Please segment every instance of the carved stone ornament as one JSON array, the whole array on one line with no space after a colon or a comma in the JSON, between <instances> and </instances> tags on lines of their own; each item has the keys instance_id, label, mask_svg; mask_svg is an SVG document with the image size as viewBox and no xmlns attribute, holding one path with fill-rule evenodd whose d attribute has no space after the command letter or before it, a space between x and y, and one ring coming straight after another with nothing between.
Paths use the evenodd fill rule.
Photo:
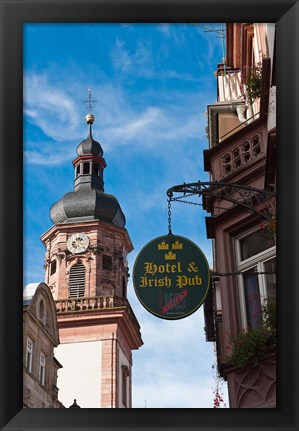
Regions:
<instances>
[{"instance_id":1,"label":"carved stone ornament","mask_svg":"<svg viewBox=\"0 0 299 431\"><path fill-rule=\"evenodd\" d=\"M245 407L253 407L270 403L276 396L276 362L275 358L269 358L259 363L258 366L253 366L244 371L234 374L234 383L236 390L236 407L240 408Z\"/></svg>"}]
</instances>

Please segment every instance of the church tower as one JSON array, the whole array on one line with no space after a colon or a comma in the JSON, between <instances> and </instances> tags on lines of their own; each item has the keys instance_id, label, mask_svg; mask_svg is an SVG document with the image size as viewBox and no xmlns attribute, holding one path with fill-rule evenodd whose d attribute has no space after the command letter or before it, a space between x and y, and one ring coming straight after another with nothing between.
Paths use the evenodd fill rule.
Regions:
<instances>
[{"instance_id":1,"label":"church tower","mask_svg":"<svg viewBox=\"0 0 299 431\"><path fill-rule=\"evenodd\" d=\"M127 255L133 248L129 235L125 227L125 217L116 198L104 192L103 172L106 166L101 145L92 137L93 114L85 116L89 129L87 138L77 146L77 157L73 160L74 172L74 191L67 193L50 208L50 215L53 225L41 238L46 248L45 271L45 281L50 287L56 303L60 343L56 351L56 356L63 366L58 375L59 397L65 406L72 405L75 396L80 407L95 408L132 408L131 394L132 378L132 350L137 349L143 344L140 332L140 327L127 299L128 268Z\"/></svg>"}]
</instances>

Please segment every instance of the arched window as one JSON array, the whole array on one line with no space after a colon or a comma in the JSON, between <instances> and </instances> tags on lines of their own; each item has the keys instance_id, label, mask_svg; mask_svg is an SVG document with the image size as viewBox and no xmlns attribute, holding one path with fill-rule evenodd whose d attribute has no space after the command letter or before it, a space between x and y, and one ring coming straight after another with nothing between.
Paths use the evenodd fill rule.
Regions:
<instances>
[{"instance_id":1,"label":"arched window","mask_svg":"<svg viewBox=\"0 0 299 431\"><path fill-rule=\"evenodd\" d=\"M82 297L85 295L85 266L81 263L77 263L72 266L70 270L69 285L69 298L73 298Z\"/></svg>"},{"instance_id":2,"label":"arched window","mask_svg":"<svg viewBox=\"0 0 299 431\"><path fill-rule=\"evenodd\" d=\"M83 165L83 174L89 174L90 172L90 163L88 162L84 162Z\"/></svg>"},{"instance_id":3,"label":"arched window","mask_svg":"<svg viewBox=\"0 0 299 431\"><path fill-rule=\"evenodd\" d=\"M93 164L93 174L98 176L99 174L99 165L97 164Z\"/></svg>"},{"instance_id":4,"label":"arched window","mask_svg":"<svg viewBox=\"0 0 299 431\"><path fill-rule=\"evenodd\" d=\"M39 316L42 321L44 320L45 314L45 304L43 299L42 298L39 304Z\"/></svg>"},{"instance_id":5,"label":"arched window","mask_svg":"<svg viewBox=\"0 0 299 431\"><path fill-rule=\"evenodd\" d=\"M122 404L126 407L128 407L128 385L129 369L127 366L123 365L122 368Z\"/></svg>"}]
</instances>

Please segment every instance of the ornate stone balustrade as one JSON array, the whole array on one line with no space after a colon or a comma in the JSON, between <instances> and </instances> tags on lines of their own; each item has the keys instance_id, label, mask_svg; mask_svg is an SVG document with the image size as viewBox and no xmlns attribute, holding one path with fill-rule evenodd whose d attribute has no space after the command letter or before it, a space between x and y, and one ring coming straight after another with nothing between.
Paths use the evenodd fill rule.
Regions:
<instances>
[{"instance_id":1,"label":"ornate stone balustrade","mask_svg":"<svg viewBox=\"0 0 299 431\"><path fill-rule=\"evenodd\" d=\"M78 311L85 311L105 309L120 307L129 305L127 299L121 297L113 296L101 296L97 297L87 297L73 298L62 300L55 300L57 314Z\"/></svg>"},{"instance_id":2,"label":"ornate stone balustrade","mask_svg":"<svg viewBox=\"0 0 299 431\"><path fill-rule=\"evenodd\" d=\"M58 315L77 312L95 311L104 310L122 307L125 307L129 314L132 318L137 328L140 329L140 326L134 313L127 299L122 297L114 296L99 296L97 297L87 297L73 298L55 301L56 305L56 311Z\"/></svg>"},{"instance_id":3,"label":"ornate stone balustrade","mask_svg":"<svg viewBox=\"0 0 299 431\"><path fill-rule=\"evenodd\" d=\"M241 167L257 158L262 153L261 136L259 133L257 133L235 146L228 151L220 158L221 164L222 178L226 176L235 171Z\"/></svg>"}]
</instances>

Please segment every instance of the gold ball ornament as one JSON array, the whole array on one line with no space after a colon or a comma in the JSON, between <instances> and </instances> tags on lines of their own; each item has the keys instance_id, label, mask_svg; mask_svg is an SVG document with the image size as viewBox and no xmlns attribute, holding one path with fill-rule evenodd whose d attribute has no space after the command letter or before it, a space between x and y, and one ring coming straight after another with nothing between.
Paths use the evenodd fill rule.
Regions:
<instances>
[{"instance_id":1,"label":"gold ball ornament","mask_svg":"<svg viewBox=\"0 0 299 431\"><path fill-rule=\"evenodd\" d=\"M91 114L87 114L85 118L86 123L89 124L93 124L95 120L94 116Z\"/></svg>"}]
</instances>

